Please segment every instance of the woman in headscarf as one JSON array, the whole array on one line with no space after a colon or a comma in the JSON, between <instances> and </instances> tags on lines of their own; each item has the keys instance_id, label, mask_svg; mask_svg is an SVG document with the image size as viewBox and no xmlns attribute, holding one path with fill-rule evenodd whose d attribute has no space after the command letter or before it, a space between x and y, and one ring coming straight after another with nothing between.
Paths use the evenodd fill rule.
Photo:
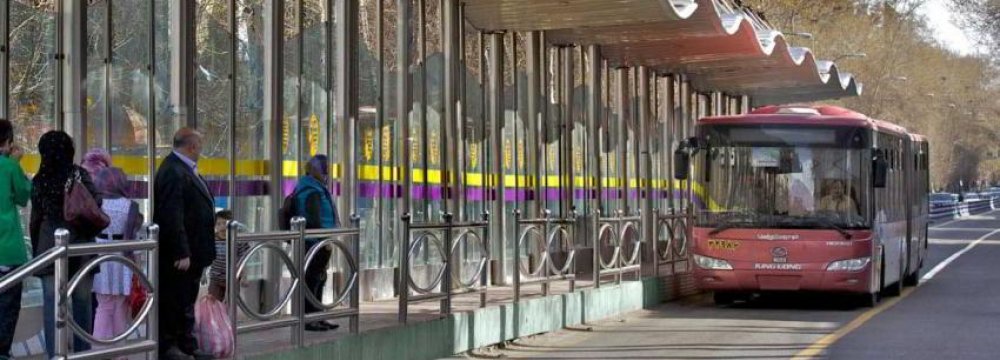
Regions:
<instances>
[{"instance_id":1,"label":"woman in headscarf","mask_svg":"<svg viewBox=\"0 0 1000 360\"><path fill-rule=\"evenodd\" d=\"M94 337L101 339L110 339L124 332L129 322L129 308L126 302L131 290L132 271L125 265L115 262L105 262L100 265L100 272L94 276L93 291L96 296L98 304L94 320ZM97 171L94 177L94 181L103 201L102 209L110 218L109 226L101 231L96 240L100 243L135 239L143 220L138 204L127 196L128 180L126 174L119 168L107 167Z\"/></svg>"},{"instance_id":2,"label":"woman in headscarf","mask_svg":"<svg viewBox=\"0 0 1000 360\"><path fill-rule=\"evenodd\" d=\"M31 217L29 229L33 252L36 257L54 247L55 241L54 231L60 228L64 228L70 231L70 243L93 242L93 234L85 234L67 223L63 216L65 186L71 177L78 173L82 182L100 206L101 199L93 184L87 171L73 163L75 151L72 138L66 132L53 130L46 133L39 140L38 149L41 159L40 167L32 181L31 204ZM54 312L55 306L53 269L51 267L38 273L42 280L44 305L43 311L46 349L50 358L54 356ZM83 280L72 295L73 315L77 323L87 331L91 331L93 318L93 313L91 292L92 278L88 275ZM69 263L69 272L72 277L88 259L84 257L71 257ZM75 351L85 351L91 348L83 338L75 337L72 345Z\"/></svg>"},{"instance_id":3,"label":"woman in headscarf","mask_svg":"<svg viewBox=\"0 0 1000 360\"><path fill-rule=\"evenodd\" d=\"M92 148L84 157L81 166L88 171L88 172L92 177L100 170L111 166L112 162L110 154L104 148Z\"/></svg>"}]
</instances>

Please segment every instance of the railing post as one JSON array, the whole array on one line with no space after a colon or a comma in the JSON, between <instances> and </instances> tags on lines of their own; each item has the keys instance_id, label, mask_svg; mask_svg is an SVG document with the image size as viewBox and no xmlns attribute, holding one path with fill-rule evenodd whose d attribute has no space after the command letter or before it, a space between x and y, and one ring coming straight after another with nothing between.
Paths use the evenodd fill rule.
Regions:
<instances>
[{"instance_id":1,"label":"railing post","mask_svg":"<svg viewBox=\"0 0 1000 360\"><path fill-rule=\"evenodd\" d=\"M398 321L406 324L407 318L409 291L409 267L410 241L410 227L411 215L406 212L402 217L403 231L402 242L400 250L400 272L398 289L399 293L399 304Z\"/></svg>"},{"instance_id":2,"label":"railing post","mask_svg":"<svg viewBox=\"0 0 1000 360\"><path fill-rule=\"evenodd\" d=\"M292 316L298 319L298 323L292 331L291 340L294 345L301 348L304 344L306 321L306 315L304 309L306 281L307 264L305 264L304 249L306 245L305 240L305 234L306 222L305 218L300 216L292 219L291 224L292 230L298 233L298 238L292 243L293 259L295 259L297 274L292 274L298 278L293 280L293 284L297 284L289 291L293 291Z\"/></svg>"},{"instance_id":3,"label":"railing post","mask_svg":"<svg viewBox=\"0 0 1000 360\"><path fill-rule=\"evenodd\" d=\"M652 218L652 227L651 231L652 235L650 248L652 253L650 257L652 261L652 269L653 277L658 277L660 269L659 244L661 215L659 209L653 209Z\"/></svg>"},{"instance_id":4,"label":"railing post","mask_svg":"<svg viewBox=\"0 0 1000 360\"><path fill-rule=\"evenodd\" d=\"M520 247L520 242L522 234L521 225L521 213L519 209L515 209L514 214L516 227L514 243L514 250L512 256L514 260L513 282L514 302L516 305L520 300L520 294L521 278L520 263L521 259L520 256L521 252Z\"/></svg>"},{"instance_id":5,"label":"railing post","mask_svg":"<svg viewBox=\"0 0 1000 360\"><path fill-rule=\"evenodd\" d=\"M147 338L159 344L158 322L159 322L158 316L160 303L159 278L158 271L159 273L158 250L159 227L156 223L151 223L146 226L146 238L157 243L157 246L150 249L147 253L147 277L150 282L152 289L148 292L153 305L146 322L147 332ZM153 360L157 360L159 353L158 349L148 353L148 359Z\"/></svg>"},{"instance_id":6,"label":"railing post","mask_svg":"<svg viewBox=\"0 0 1000 360\"><path fill-rule=\"evenodd\" d=\"M240 293L239 274L237 272L237 265L242 260L238 251L237 241L240 224L234 220L230 220L227 224L227 232L226 275L227 279L226 284L226 298L228 314L230 318L231 331L233 338L233 358L236 358L239 350L238 314L237 310Z\"/></svg>"},{"instance_id":7,"label":"railing post","mask_svg":"<svg viewBox=\"0 0 1000 360\"><path fill-rule=\"evenodd\" d=\"M548 245L548 238L551 222L551 211L548 209L544 209L543 214L544 220L542 230L541 241L544 247L541 256L541 264L542 270L541 275L546 279L551 275L550 270L548 267L548 262L551 261L551 256L550 249ZM550 288L548 280L541 284L543 296L548 296Z\"/></svg>"},{"instance_id":8,"label":"railing post","mask_svg":"<svg viewBox=\"0 0 1000 360\"><path fill-rule=\"evenodd\" d=\"M65 359L69 354L69 345L72 338L71 333L67 327L67 321L69 301L68 300L70 294L65 294L69 273L68 275L69 258L68 251L55 261L54 268L54 309L55 319L54 334L55 353L53 354L55 359ZM66 248L69 242L70 232L64 228L60 228L55 231L55 246L58 247Z\"/></svg>"},{"instance_id":9,"label":"railing post","mask_svg":"<svg viewBox=\"0 0 1000 360\"><path fill-rule=\"evenodd\" d=\"M452 250L455 240L453 237L453 214L447 211L443 216L446 225L444 236L446 241L443 242L445 247L444 252L445 259L443 259L444 271L441 286L445 295L441 302L441 314L450 314L453 293L452 274L453 268Z\"/></svg>"},{"instance_id":10,"label":"railing post","mask_svg":"<svg viewBox=\"0 0 1000 360\"><path fill-rule=\"evenodd\" d=\"M596 237L594 239L592 259L593 263L593 280L595 289L600 287L601 260L600 262L600 243L601 239L600 226L600 219L601 213L599 209L595 209L592 221L592 230Z\"/></svg>"},{"instance_id":11,"label":"railing post","mask_svg":"<svg viewBox=\"0 0 1000 360\"><path fill-rule=\"evenodd\" d=\"M486 256L485 263L486 265L482 267L480 277L480 285L482 289L480 297L480 307L485 308L487 304L488 298L487 290L489 286L489 264L491 261L491 257L489 237L489 214L485 211L482 215L482 220L485 225L483 228L482 246L484 247ZM517 264L515 261L515 275L519 270L516 268Z\"/></svg>"},{"instance_id":12,"label":"railing post","mask_svg":"<svg viewBox=\"0 0 1000 360\"><path fill-rule=\"evenodd\" d=\"M351 291L350 300L350 307L360 312L360 273L361 269L360 244L360 233L359 233L352 236L352 250L354 259L356 266L356 273L359 279ZM359 315L350 317L349 323L350 331L355 334L359 333L360 328L359 323ZM360 223L360 217L357 213L352 213L351 218L352 227L358 230Z\"/></svg>"}]
</instances>

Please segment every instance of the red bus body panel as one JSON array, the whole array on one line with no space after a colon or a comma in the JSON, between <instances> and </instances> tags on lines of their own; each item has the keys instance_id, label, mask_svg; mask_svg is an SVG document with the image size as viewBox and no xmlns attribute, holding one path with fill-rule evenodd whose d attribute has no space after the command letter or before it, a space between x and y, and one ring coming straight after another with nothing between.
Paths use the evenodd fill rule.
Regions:
<instances>
[{"instance_id":1,"label":"red bus body panel","mask_svg":"<svg viewBox=\"0 0 1000 360\"><path fill-rule=\"evenodd\" d=\"M871 257L873 231L849 231L853 238L847 241L838 231L822 229L729 229L710 236L711 228L694 227L693 232L693 253L700 255L728 261L734 270L712 270L704 269L695 264L694 276L701 289L717 291L820 291L854 293L869 293L871 288L873 261L858 272L827 272L827 267L832 261ZM781 253L785 253L784 259L780 259Z\"/></svg>"}]
</instances>

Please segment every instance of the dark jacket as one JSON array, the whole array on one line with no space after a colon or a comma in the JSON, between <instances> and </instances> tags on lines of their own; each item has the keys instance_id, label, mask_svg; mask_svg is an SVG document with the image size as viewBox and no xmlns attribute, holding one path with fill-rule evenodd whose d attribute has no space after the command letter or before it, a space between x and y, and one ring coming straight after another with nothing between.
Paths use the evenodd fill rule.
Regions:
<instances>
[{"instance_id":1,"label":"dark jacket","mask_svg":"<svg viewBox=\"0 0 1000 360\"><path fill-rule=\"evenodd\" d=\"M55 246L55 239L54 232L61 227L71 231L70 243L73 244L94 242L93 236L86 234L82 234L76 229L66 223L62 215L64 206L63 195L59 194L53 194L47 195L33 192L31 198L32 203L29 226L29 234L32 246L32 253L36 257ZM80 174L81 182L92 195L99 206L103 203L101 197L95 187L88 172L79 166L74 165ZM69 264L70 275L75 273L85 261L89 261L93 257L71 257ZM50 267L39 272L38 275L51 275L54 268ZM44 203L54 204L52 209L44 209L40 206L34 205ZM51 199L42 199L41 196L55 196Z\"/></svg>"},{"instance_id":2,"label":"dark jacket","mask_svg":"<svg viewBox=\"0 0 1000 360\"><path fill-rule=\"evenodd\" d=\"M171 153L164 159L156 174L154 191L155 199L154 222L159 225L160 259L167 265L181 259L190 258L192 263L192 269L199 269L209 266L216 256L214 240L214 200L205 182L175 154Z\"/></svg>"}]
</instances>

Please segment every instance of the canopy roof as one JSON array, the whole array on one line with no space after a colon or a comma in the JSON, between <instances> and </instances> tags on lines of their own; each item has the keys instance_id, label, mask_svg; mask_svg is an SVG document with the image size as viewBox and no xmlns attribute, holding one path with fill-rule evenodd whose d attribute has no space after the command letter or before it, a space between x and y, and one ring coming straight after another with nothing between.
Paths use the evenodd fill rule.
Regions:
<instances>
[{"instance_id":1,"label":"canopy roof","mask_svg":"<svg viewBox=\"0 0 1000 360\"><path fill-rule=\"evenodd\" d=\"M718 91L733 95L749 95L755 106L822 100L861 95L862 87L850 73L841 72L833 62L818 60L808 48L791 46L785 36L747 9L735 6L728 0L568 0L550 1L528 0L464 0L466 4L466 17L478 28L485 30L546 31L546 41L555 44L599 45L603 56L614 66L629 66L644 65L656 71L684 74L690 79L694 88L703 92Z\"/></svg>"}]
</instances>

